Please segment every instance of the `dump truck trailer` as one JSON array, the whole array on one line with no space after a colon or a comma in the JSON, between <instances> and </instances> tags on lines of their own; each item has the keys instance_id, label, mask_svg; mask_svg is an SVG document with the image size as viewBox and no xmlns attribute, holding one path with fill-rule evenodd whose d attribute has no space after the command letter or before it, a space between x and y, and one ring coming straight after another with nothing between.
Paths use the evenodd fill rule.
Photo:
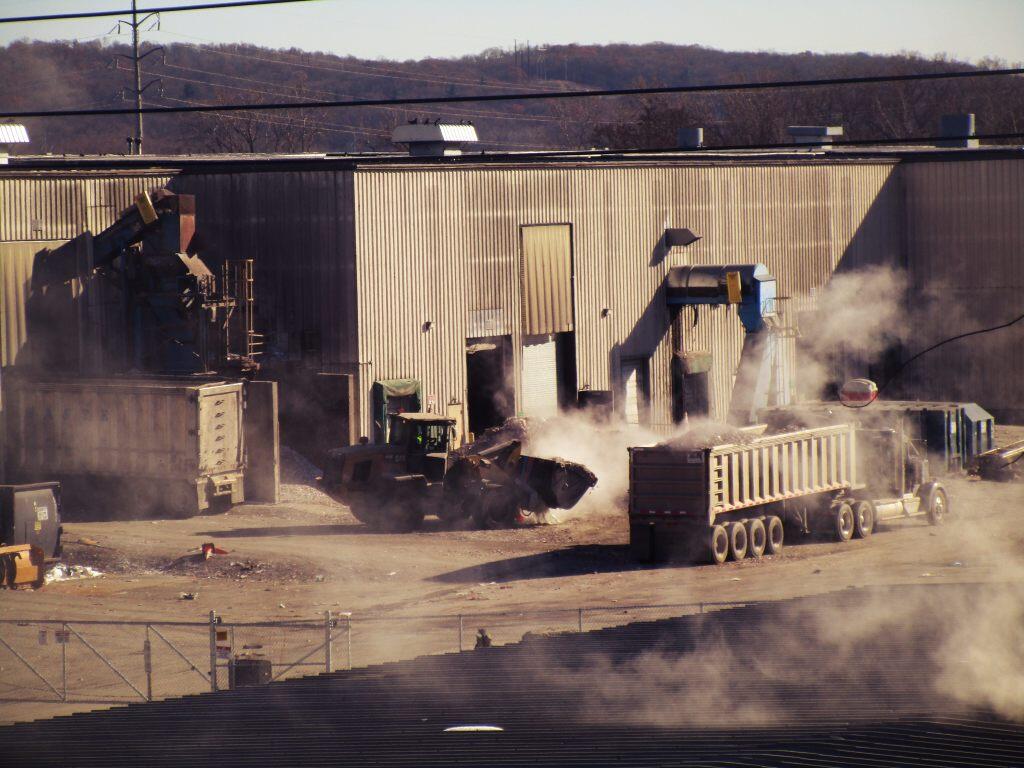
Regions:
<instances>
[{"instance_id":1,"label":"dump truck trailer","mask_svg":"<svg viewBox=\"0 0 1024 768\"><path fill-rule=\"evenodd\" d=\"M108 511L110 517L119 517L124 509L134 514L191 515L204 511L217 499L232 504L244 502L245 445L244 440L244 394L242 382L222 380L205 381L182 378L119 378L40 381L12 376L5 378L6 471L14 482L31 483L43 478L60 481L66 501Z\"/></svg>"},{"instance_id":2,"label":"dump truck trailer","mask_svg":"<svg viewBox=\"0 0 1024 768\"><path fill-rule=\"evenodd\" d=\"M927 514L933 523L941 522L948 510L948 498L942 485L928 476L928 463L901 430L870 430L842 424L756 437L747 434L731 443L703 447L688 445L685 439L629 449L630 478L629 495L630 544L633 557L642 561L662 560L677 554L707 558L716 563L780 553L785 539L784 524L802 531L830 531L840 541L870 536L877 522Z\"/></svg>"}]
</instances>

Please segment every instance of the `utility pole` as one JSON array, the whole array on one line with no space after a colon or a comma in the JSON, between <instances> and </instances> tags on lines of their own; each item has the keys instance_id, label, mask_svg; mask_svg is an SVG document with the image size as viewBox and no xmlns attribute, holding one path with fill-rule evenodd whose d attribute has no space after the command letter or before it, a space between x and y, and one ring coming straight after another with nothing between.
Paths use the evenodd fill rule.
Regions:
<instances>
[{"instance_id":1,"label":"utility pole","mask_svg":"<svg viewBox=\"0 0 1024 768\"><path fill-rule=\"evenodd\" d=\"M135 86L136 116L136 135L135 140L136 154L142 155L143 133L142 96L140 59L139 54L139 30L137 14L137 0L132 0L132 21L133 55Z\"/></svg>"},{"instance_id":2,"label":"utility pole","mask_svg":"<svg viewBox=\"0 0 1024 768\"><path fill-rule=\"evenodd\" d=\"M117 26L118 30L124 25L130 27L132 35L132 55L116 54L115 62L120 58L128 59L132 62L134 70L134 89L122 89L122 99L129 90L135 96L136 116L136 123L135 136L129 138L129 144L134 146L133 154L141 155L143 151L143 117L142 113L143 99L143 94L150 86L160 83L160 79L156 78L143 86L141 80L141 61L154 52L164 50L163 46L157 46L140 55L139 51L141 26L155 17L155 26L159 30L159 14L155 12L147 14L140 19L137 12L137 0L132 0L131 21L119 20Z\"/></svg>"}]
</instances>

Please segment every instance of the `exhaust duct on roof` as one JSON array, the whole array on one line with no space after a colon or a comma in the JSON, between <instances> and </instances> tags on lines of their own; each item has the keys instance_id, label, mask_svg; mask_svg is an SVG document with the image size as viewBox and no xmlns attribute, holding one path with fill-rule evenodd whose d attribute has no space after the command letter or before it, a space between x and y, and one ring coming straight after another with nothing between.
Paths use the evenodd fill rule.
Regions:
<instances>
[{"instance_id":1,"label":"exhaust duct on roof","mask_svg":"<svg viewBox=\"0 0 1024 768\"><path fill-rule=\"evenodd\" d=\"M395 144L407 144L410 156L441 156L460 155L465 144L478 143L478 139L475 127L470 123L453 123L413 121L407 124L398 126L394 129L391 139Z\"/></svg>"}]
</instances>

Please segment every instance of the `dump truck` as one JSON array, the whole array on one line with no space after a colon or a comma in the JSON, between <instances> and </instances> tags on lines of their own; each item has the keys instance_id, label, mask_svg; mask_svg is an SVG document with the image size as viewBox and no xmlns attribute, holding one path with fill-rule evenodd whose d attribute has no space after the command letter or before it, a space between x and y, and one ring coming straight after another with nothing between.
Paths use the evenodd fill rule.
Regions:
<instances>
[{"instance_id":1,"label":"dump truck","mask_svg":"<svg viewBox=\"0 0 1024 768\"><path fill-rule=\"evenodd\" d=\"M583 466L572 462L523 455L521 440L500 440L492 444L468 445L456 451L451 449L456 420L435 413L391 413L388 443L355 445L330 451L322 482L328 493L348 506L358 520L381 530L406 531L418 529L427 515L434 515L452 526L471 524L484 528L508 526L533 513L574 507L598 478Z\"/></svg>"},{"instance_id":2,"label":"dump truck","mask_svg":"<svg viewBox=\"0 0 1024 768\"><path fill-rule=\"evenodd\" d=\"M716 564L782 552L786 527L805 532L830 532L838 541L869 537L879 522L923 515L938 525L949 512L948 494L942 484L930 476L927 457L909 438L903 421L898 419L890 429L871 429L847 423L758 436L740 431L732 442L700 446L681 438L650 447L629 448L629 509L631 553L641 561L661 560L676 555L705 558Z\"/></svg>"}]
</instances>

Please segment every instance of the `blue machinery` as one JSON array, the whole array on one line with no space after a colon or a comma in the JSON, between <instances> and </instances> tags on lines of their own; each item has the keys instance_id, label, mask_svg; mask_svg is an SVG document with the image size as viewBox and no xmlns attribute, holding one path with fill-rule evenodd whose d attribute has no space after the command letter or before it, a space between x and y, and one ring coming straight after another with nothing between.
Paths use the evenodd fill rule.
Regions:
<instances>
[{"instance_id":1,"label":"blue machinery","mask_svg":"<svg viewBox=\"0 0 1024 768\"><path fill-rule=\"evenodd\" d=\"M729 408L729 421L739 424L755 423L757 411L767 406L772 380L772 373L778 354L778 338L770 329L769 321L776 319L776 281L764 264L691 266L671 268L666 278L666 301L669 306L737 305L739 318L746 332Z\"/></svg>"}]
</instances>

